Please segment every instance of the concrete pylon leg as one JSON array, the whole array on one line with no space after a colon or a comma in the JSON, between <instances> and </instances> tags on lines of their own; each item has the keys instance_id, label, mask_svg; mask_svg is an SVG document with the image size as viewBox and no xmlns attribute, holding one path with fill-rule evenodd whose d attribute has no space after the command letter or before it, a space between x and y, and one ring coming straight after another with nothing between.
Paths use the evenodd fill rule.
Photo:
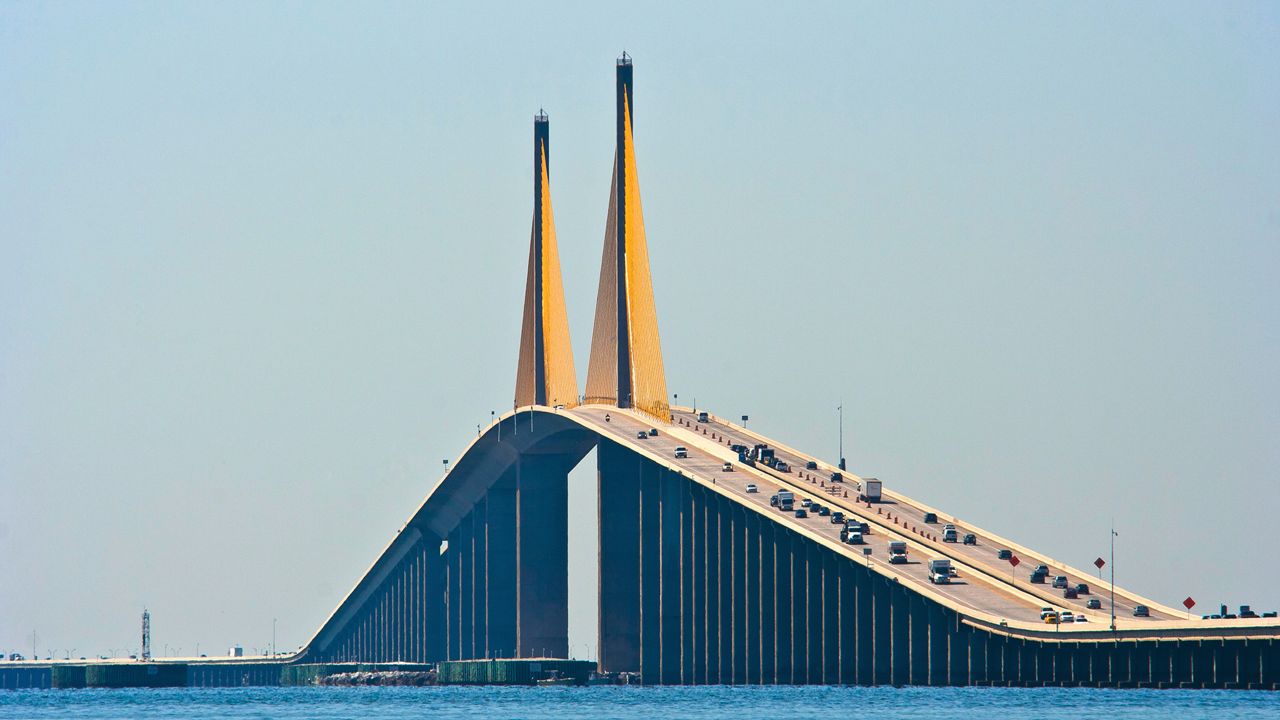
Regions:
<instances>
[{"instance_id":1,"label":"concrete pylon leg","mask_svg":"<svg viewBox=\"0 0 1280 720\"><path fill-rule=\"evenodd\" d=\"M517 514L517 647L519 657L553 657L564 658L568 656L567 617L568 592L567 571L567 471L556 456L524 455L517 462L516 510Z\"/></svg>"},{"instance_id":2,"label":"concrete pylon leg","mask_svg":"<svg viewBox=\"0 0 1280 720\"><path fill-rule=\"evenodd\" d=\"M517 591L516 554L513 550L517 547L516 496L516 470L512 467L486 493L486 577L488 625L487 632L488 657L509 658L516 657Z\"/></svg>"},{"instance_id":3,"label":"concrete pylon leg","mask_svg":"<svg viewBox=\"0 0 1280 720\"><path fill-rule=\"evenodd\" d=\"M601 439L597 451L599 520L599 654L601 671L609 672L640 672L640 501L641 457L606 439Z\"/></svg>"},{"instance_id":4,"label":"concrete pylon leg","mask_svg":"<svg viewBox=\"0 0 1280 720\"><path fill-rule=\"evenodd\" d=\"M685 480L672 472L664 472L661 485L660 534L661 541L660 562L661 663L660 674L662 684L681 684L681 508Z\"/></svg>"},{"instance_id":5,"label":"concrete pylon leg","mask_svg":"<svg viewBox=\"0 0 1280 720\"><path fill-rule=\"evenodd\" d=\"M652 463L642 462L640 466L640 559L640 587L639 591L640 623L639 639L641 680L644 685L660 683L661 653L661 612L660 513L661 469Z\"/></svg>"}]
</instances>

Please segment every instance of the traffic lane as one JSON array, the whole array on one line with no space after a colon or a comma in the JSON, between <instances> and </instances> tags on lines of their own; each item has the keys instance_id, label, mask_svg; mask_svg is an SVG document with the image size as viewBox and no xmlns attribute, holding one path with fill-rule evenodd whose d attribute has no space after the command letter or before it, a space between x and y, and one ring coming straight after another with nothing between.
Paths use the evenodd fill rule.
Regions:
<instances>
[{"instance_id":1,"label":"traffic lane","mask_svg":"<svg viewBox=\"0 0 1280 720\"><path fill-rule=\"evenodd\" d=\"M953 546L947 554L954 553L955 558L997 577L1003 577L1008 568L1002 567L992 552L984 553L977 548L983 546L1001 548L979 528L956 522L958 537L970 531L979 539L979 545L948 544ZM1085 606L1092 595L1082 595L1073 600L1060 595L1048 584L1041 588L1026 579L1024 588L1014 582L1014 587L1033 593L1043 593L1042 602L1091 614L1109 614L1109 597L1105 600L1103 609L1091 610ZM876 504L895 517L921 528L934 535L941 535L941 524L935 526L924 522L926 511L915 505L905 497L902 502L888 501ZM694 413L675 413L694 429L701 427L713 432L717 438L723 437L732 442L747 445L756 444L756 438L739 429L713 421L699 423ZM811 459L772 446L775 451L775 455L792 466L797 482L803 484L810 477L820 478L818 483L841 487L852 483L828 483L829 477L824 471L807 471L804 467ZM1088 584L1096 596L1096 587L1089 579L1070 572L1040 556L1029 554L1019 558L1028 566L1026 572L1036 565L1044 564L1050 568L1050 575L1066 575L1071 587L1081 583ZM1115 603L1117 616L1123 615L1131 617L1136 602L1120 596ZM1164 614L1153 610L1151 620L1165 619Z\"/></svg>"}]
</instances>

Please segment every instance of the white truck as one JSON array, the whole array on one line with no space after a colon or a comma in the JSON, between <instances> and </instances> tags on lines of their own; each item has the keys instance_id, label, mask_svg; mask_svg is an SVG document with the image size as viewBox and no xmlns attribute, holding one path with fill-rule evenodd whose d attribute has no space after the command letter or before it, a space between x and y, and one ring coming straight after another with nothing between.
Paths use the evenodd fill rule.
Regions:
<instances>
[{"instance_id":1,"label":"white truck","mask_svg":"<svg viewBox=\"0 0 1280 720\"><path fill-rule=\"evenodd\" d=\"M889 543L890 564L904 564L908 562L907 551L907 545L905 541L894 541Z\"/></svg>"},{"instance_id":2,"label":"white truck","mask_svg":"<svg viewBox=\"0 0 1280 720\"><path fill-rule=\"evenodd\" d=\"M929 561L929 579L932 584L949 584L951 576L951 561L948 559L936 559Z\"/></svg>"},{"instance_id":3,"label":"white truck","mask_svg":"<svg viewBox=\"0 0 1280 720\"><path fill-rule=\"evenodd\" d=\"M783 511L792 511L794 502L794 494L789 491L781 490L770 497L770 505L778 508Z\"/></svg>"},{"instance_id":4,"label":"white truck","mask_svg":"<svg viewBox=\"0 0 1280 720\"><path fill-rule=\"evenodd\" d=\"M862 482L862 487L859 495L859 499L865 502L880 502L882 497L882 482L875 478L865 478Z\"/></svg>"}]
</instances>

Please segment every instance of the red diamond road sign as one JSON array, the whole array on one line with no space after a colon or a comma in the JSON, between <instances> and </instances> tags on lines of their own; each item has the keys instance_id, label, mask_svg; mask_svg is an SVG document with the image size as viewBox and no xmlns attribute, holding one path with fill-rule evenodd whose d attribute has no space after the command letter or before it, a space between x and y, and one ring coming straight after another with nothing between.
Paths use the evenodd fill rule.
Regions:
<instances>
[{"instance_id":1,"label":"red diamond road sign","mask_svg":"<svg viewBox=\"0 0 1280 720\"><path fill-rule=\"evenodd\" d=\"M1016 567L1020 562L1019 558L1015 555L1010 555L1009 562L1012 566Z\"/></svg>"},{"instance_id":2,"label":"red diamond road sign","mask_svg":"<svg viewBox=\"0 0 1280 720\"><path fill-rule=\"evenodd\" d=\"M1188 596L1183 602L1183 604L1189 611L1196 603L1192 597Z\"/></svg>"},{"instance_id":3,"label":"red diamond road sign","mask_svg":"<svg viewBox=\"0 0 1280 720\"><path fill-rule=\"evenodd\" d=\"M1106 564L1104 560L1099 557L1094 562L1095 566L1100 569Z\"/></svg>"}]
</instances>

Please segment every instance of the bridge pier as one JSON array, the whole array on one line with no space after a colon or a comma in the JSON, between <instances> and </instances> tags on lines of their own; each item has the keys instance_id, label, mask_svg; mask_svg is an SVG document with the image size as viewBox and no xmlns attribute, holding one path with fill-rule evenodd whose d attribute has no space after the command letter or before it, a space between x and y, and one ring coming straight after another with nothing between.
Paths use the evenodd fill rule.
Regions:
<instances>
[{"instance_id":1,"label":"bridge pier","mask_svg":"<svg viewBox=\"0 0 1280 720\"><path fill-rule=\"evenodd\" d=\"M516 552L517 578L517 657L568 657L568 553L567 549L568 517L567 469L562 458L556 455L523 454L517 462L516 517L517 548Z\"/></svg>"}]
</instances>

